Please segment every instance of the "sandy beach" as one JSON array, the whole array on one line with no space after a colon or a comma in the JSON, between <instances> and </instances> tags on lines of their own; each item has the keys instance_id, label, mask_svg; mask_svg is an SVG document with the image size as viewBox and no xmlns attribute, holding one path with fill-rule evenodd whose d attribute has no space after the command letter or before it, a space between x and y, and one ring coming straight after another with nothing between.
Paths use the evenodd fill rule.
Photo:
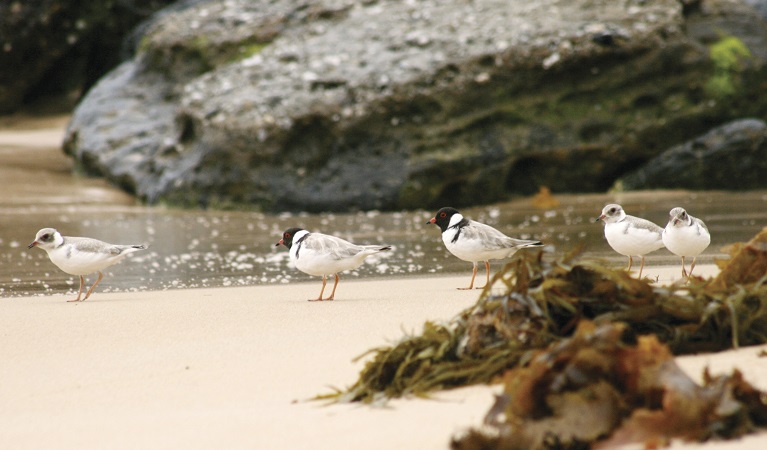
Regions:
<instances>
[{"instance_id":1,"label":"sandy beach","mask_svg":"<svg viewBox=\"0 0 767 450\"><path fill-rule=\"evenodd\" d=\"M392 401L385 408L362 405L328 405L307 399L354 382L365 361L351 361L366 350L396 341L405 333L418 332L425 320L447 321L477 300L480 291L456 291L469 280L467 276L342 280L334 302L306 302L319 291L320 282L225 288L96 294L84 303L65 303L69 296L0 298L0 327L3 343L0 347L0 441L6 449L126 448L331 449L446 449L451 437L472 426L479 426L499 386L479 386L437 393L430 399L405 399ZM706 365L716 374L739 367L749 381L767 390L767 358L758 357L760 346L722 353L678 358L681 365L697 380ZM765 448L767 435L763 433L739 441L708 443L701 448ZM650 267L647 271L664 282L677 276L678 267ZM715 266L701 266L701 273L715 273ZM697 448L697 443L674 446Z\"/></svg>"},{"instance_id":2,"label":"sandy beach","mask_svg":"<svg viewBox=\"0 0 767 450\"><path fill-rule=\"evenodd\" d=\"M308 399L354 383L365 362L353 359L371 348L388 345L408 333L419 333L424 321L447 321L476 302L480 291L459 291L454 288L468 284L470 271L454 276L377 277L357 279L343 275L334 302L309 303L318 293L321 281L261 284L257 286L108 293L111 286L127 268L125 263L103 281L93 296L83 303L66 303L74 294L0 298L0 447L16 449L307 449L447 449L450 438L471 427L479 426L500 386L478 386L435 393L430 399L395 399L382 408L365 405L329 405ZM99 179L71 177L71 163L58 148L67 117L56 117L21 126L6 118L0 124L12 129L0 132L0 151L5 163L0 169L7 191L6 207L10 212L27 205L48 205L53 218L69 212L80 221L83 204L130 205L133 199ZM758 356L764 346L720 353L677 358L681 366L698 381L706 365L715 375L739 368L750 382L767 391L767 358ZM676 443L672 447L718 449L762 449L767 447L767 432L734 441L700 445ZM680 275L679 265L646 267L646 275L668 284ZM700 265L695 273L708 276L716 272L714 265ZM734 215L720 212L715 218L730 235L738 227L723 227L722 218ZM17 237L4 236L9 241L29 242L29 229ZM7 233L18 232L21 211ZM78 203L80 209L63 206Z\"/></svg>"}]
</instances>

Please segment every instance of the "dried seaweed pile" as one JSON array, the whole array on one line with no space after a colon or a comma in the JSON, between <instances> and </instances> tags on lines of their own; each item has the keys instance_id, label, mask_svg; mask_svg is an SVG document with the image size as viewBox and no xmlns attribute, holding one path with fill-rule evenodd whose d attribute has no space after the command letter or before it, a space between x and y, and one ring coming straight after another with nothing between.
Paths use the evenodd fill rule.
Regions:
<instances>
[{"instance_id":1,"label":"dried seaweed pile","mask_svg":"<svg viewBox=\"0 0 767 450\"><path fill-rule=\"evenodd\" d=\"M712 378L706 371L702 387L698 385L677 366L669 349L653 335L636 337L626 324L608 324L599 326L585 321L580 323L575 335L538 354L527 365L508 371L504 377L505 388L484 420L493 429L484 431L473 430L450 444L454 450L490 449L609 448L632 443L644 443L647 449L667 445L671 438L700 441L716 438L734 438L767 426L767 396L746 382L737 370L731 375Z\"/></svg>"},{"instance_id":2,"label":"dried seaweed pile","mask_svg":"<svg viewBox=\"0 0 767 450\"><path fill-rule=\"evenodd\" d=\"M588 320L600 325L622 321L636 335L654 334L676 354L718 350L767 342L767 228L749 242L733 248L732 256L716 278L695 279L666 286L656 286L645 280L634 279L627 272L608 268L598 262L577 260L577 251L552 262L546 261L541 253L527 253L510 263L493 278L494 289L502 285L506 291L501 295L490 295L485 291L477 304L446 324L426 323L420 335L405 337L396 345L374 349L359 358L374 355L366 364L357 382L347 390L320 397L342 402L351 401L375 402L405 395L424 395L433 390L488 382L500 376L507 370L530 361L534 352L571 336L581 321Z\"/></svg>"}]
</instances>

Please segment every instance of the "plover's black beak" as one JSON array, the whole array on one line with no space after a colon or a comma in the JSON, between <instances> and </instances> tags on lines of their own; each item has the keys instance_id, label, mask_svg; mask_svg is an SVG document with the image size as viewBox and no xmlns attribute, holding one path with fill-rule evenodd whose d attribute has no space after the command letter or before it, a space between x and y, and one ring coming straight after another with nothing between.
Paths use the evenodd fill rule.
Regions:
<instances>
[{"instance_id":1,"label":"plover's black beak","mask_svg":"<svg viewBox=\"0 0 767 450\"><path fill-rule=\"evenodd\" d=\"M594 218L594 223L599 222L599 221L604 219L605 217L605 215L600 215L600 216L595 219Z\"/></svg>"},{"instance_id":2,"label":"plover's black beak","mask_svg":"<svg viewBox=\"0 0 767 450\"><path fill-rule=\"evenodd\" d=\"M28 249L29 248L31 249L33 247L34 247L38 245L38 242L37 241L33 241L32 243L28 245Z\"/></svg>"},{"instance_id":3,"label":"plover's black beak","mask_svg":"<svg viewBox=\"0 0 767 450\"><path fill-rule=\"evenodd\" d=\"M435 224L436 222L436 218L432 218L425 224Z\"/></svg>"},{"instance_id":4,"label":"plover's black beak","mask_svg":"<svg viewBox=\"0 0 767 450\"><path fill-rule=\"evenodd\" d=\"M276 247L280 245L283 245L284 243L285 242L281 239L278 243L275 244L275 248Z\"/></svg>"}]
</instances>

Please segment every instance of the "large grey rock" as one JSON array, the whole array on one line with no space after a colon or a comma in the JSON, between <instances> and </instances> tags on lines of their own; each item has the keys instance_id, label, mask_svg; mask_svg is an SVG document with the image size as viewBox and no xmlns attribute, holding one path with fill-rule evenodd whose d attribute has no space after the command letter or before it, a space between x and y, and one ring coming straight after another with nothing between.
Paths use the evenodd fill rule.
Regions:
<instances>
[{"instance_id":1,"label":"large grey rock","mask_svg":"<svg viewBox=\"0 0 767 450\"><path fill-rule=\"evenodd\" d=\"M617 187L624 189L682 188L699 190L728 189L737 190L764 189L767 185L763 176L767 171L767 126L764 121L753 119L742 119L718 127L702 136L667 150L618 182Z\"/></svg>"},{"instance_id":2,"label":"large grey rock","mask_svg":"<svg viewBox=\"0 0 767 450\"><path fill-rule=\"evenodd\" d=\"M77 108L67 132L65 149L85 172L105 176L149 202L206 206L254 205L264 209L332 210L427 207L496 201L514 193L530 194L544 184L556 191L591 191L607 189L617 177L676 143L700 134L716 123L764 109L766 100L742 101L754 97L763 73L767 27L753 9L741 1L725 0L680 3L673 0L474 0L375 1L323 0L313 2L232 0L206 2L156 18L139 42L137 55L100 82ZM735 94L715 99L703 89L712 72L707 46L726 33L737 35L744 30L754 56L733 74Z\"/></svg>"}]
</instances>

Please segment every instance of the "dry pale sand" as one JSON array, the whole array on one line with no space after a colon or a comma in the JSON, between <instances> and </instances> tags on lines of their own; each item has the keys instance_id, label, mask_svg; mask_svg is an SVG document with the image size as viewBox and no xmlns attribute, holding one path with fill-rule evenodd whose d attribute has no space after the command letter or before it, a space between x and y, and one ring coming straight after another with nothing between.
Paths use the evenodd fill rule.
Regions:
<instances>
[{"instance_id":1,"label":"dry pale sand","mask_svg":"<svg viewBox=\"0 0 767 450\"><path fill-rule=\"evenodd\" d=\"M325 405L305 399L352 383L364 363L351 360L368 349L391 343L407 332L419 331L424 320L447 321L476 301L480 291L457 291L469 281L467 276L342 281L334 302L309 303L305 299L317 296L320 282L251 287L128 293L99 293L79 305L65 302L70 296L55 296L0 299L0 440L2 448L25 449L121 449L125 448L170 449L246 448L251 449L446 449L451 436L480 423L499 387L478 386L435 394L433 399L392 400L385 409L361 405ZM743 370L748 380L767 390L767 358L758 358L759 347L718 354L679 358L680 363L698 380L705 365L715 373L728 372L735 366ZM766 448L767 433L739 441L709 444L705 448ZM679 268L646 268L662 280L673 279ZM714 272L714 267L701 267L701 272Z\"/></svg>"}]
</instances>

